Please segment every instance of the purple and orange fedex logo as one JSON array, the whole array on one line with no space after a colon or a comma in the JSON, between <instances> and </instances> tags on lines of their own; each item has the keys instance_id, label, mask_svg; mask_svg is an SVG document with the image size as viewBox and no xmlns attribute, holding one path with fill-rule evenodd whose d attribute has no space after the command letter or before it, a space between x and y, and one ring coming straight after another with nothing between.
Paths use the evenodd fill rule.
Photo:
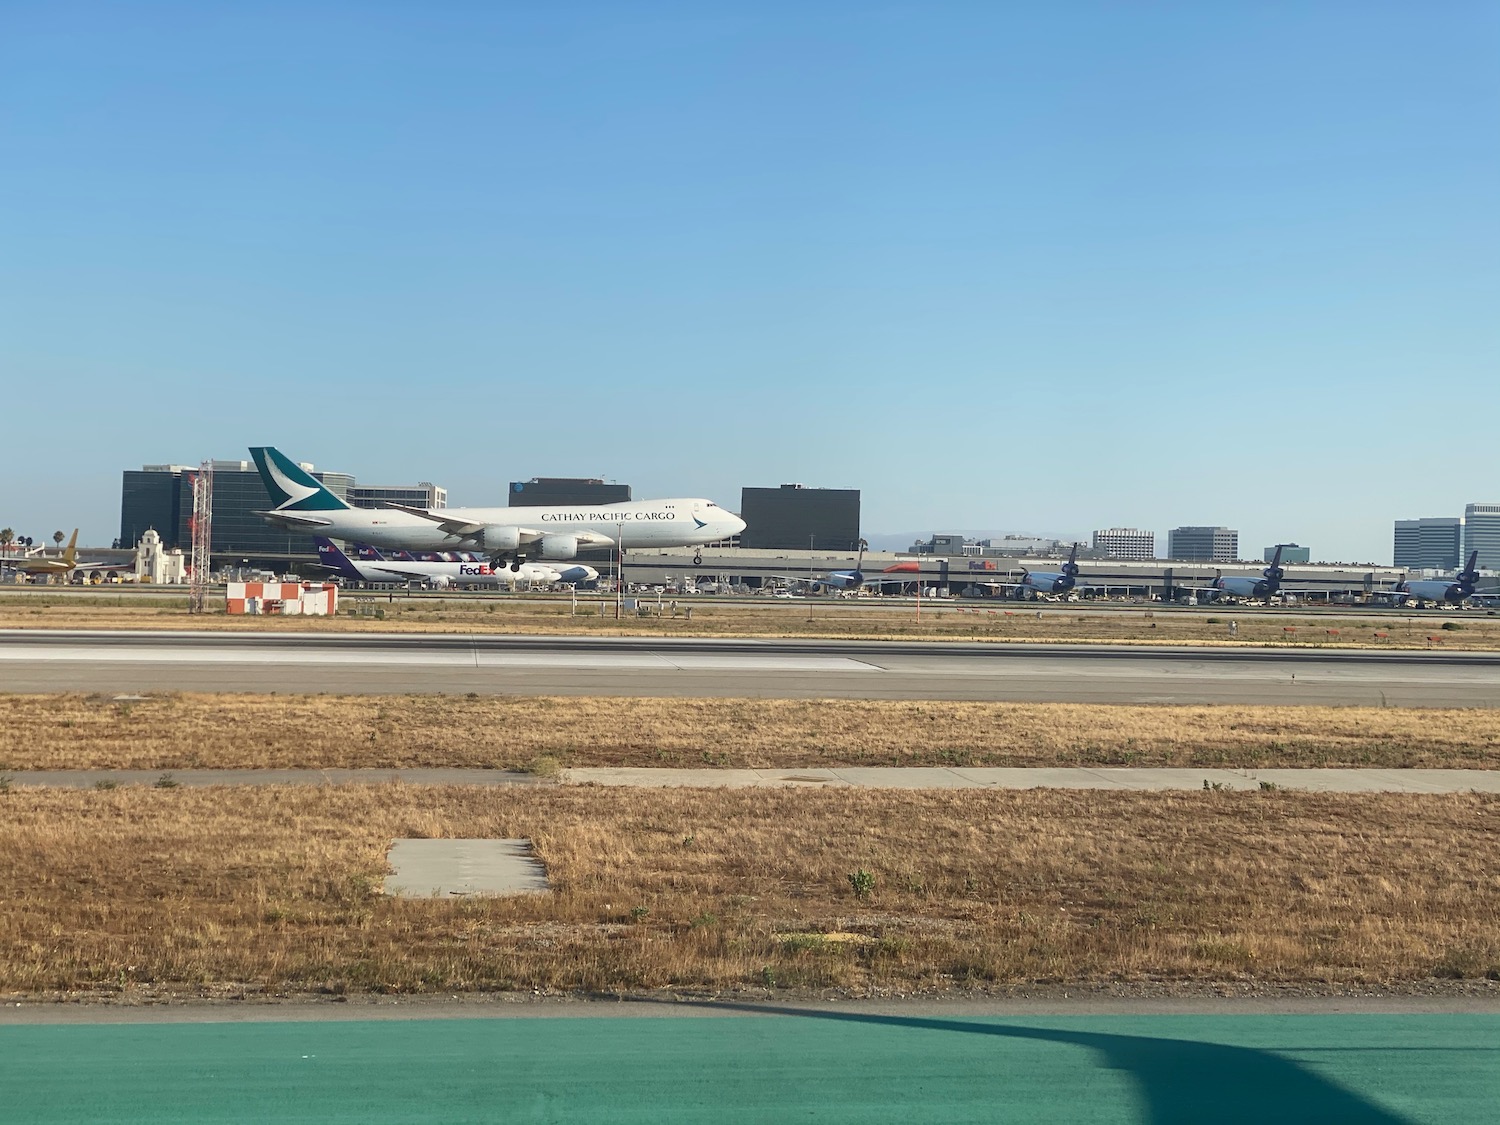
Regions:
<instances>
[{"instance_id":1,"label":"purple and orange fedex logo","mask_svg":"<svg viewBox=\"0 0 1500 1125\"><path fill-rule=\"evenodd\" d=\"M487 564L477 563L473 564L459 563L458 574L461 576L488 576L494 573L491 567Z\"/></svg>"}]
</instances>

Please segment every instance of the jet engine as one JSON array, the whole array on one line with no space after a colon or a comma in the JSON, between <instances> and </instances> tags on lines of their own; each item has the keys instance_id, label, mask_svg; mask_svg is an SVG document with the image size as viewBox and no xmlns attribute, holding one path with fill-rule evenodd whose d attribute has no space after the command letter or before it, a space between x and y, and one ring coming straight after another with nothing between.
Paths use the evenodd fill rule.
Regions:
<instances>
[{"instance_id":1,"label":"jet engine","mask_svg":"<svg viewBox=\"0 0 1500 1125\"><path fill-rule=\"evenodd\" d=\"M549 559L568 559L576 556L578 549L579 537L575 535L557 534L551 534L542 536L541 543L541 557Z\"/></svg>"},{"instance_id":2,"label":"jet engine","mask_svg":"<svg viewBox=\"0 0 1500 1125\"><path fill-rule=\"evenodd\" d=\"M452 580L448 576L442 575L438 575L427 579L432 588L440 590L448 589L452 584Z\"/></svg>"},{"instance_id":3,"label":"jet engine","mask_svg":"<svg viewBox=\"0 0 1500 1125\"><path fill-rule=\"evenodd\" d=\"M497 553L518 551L521 545L521 532L519 526L491 525L485 527L482 532L482 545L488 552Z\"/></svg>"}]
</instances>

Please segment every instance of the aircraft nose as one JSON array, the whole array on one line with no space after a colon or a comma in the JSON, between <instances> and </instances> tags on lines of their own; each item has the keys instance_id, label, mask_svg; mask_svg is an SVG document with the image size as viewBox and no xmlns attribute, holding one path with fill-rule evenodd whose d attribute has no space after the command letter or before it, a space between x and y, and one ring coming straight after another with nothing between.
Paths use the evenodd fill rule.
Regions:
<instances>
[{"instance_id":1,"label":"aircraft nose","mask_svg":"<svg viewBox=\"0 0 1500 1125\"><path fill-rule=\"evenodd\" d=\"M728 530L725 538L741 534L746 529L747 525L745 521L740 517L732 513L727 513L727 524Z\"/></svg>"}]
</instances>

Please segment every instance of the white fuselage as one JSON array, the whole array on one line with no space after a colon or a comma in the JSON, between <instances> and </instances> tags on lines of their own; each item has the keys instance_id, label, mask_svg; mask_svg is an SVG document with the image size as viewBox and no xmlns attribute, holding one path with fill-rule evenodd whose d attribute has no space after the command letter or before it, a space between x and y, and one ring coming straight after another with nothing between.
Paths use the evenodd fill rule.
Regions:
<instances>
[{"instance_id":1,"label":"white fuselage","mask_svg":"<svg viewBox=\"0 0 1500 1125\"><path fill-rule=\"evenodd\" d=\"M675 498L583 507L557 508L550 507L448 508L433 511L449 523L466 523L488 527L514 527L543 536L563 537L583 533L602 537L611 545L617 542L626 549L701 545L734 536L744 529L743 521L707 499ZM346 509L305 513L322 526L313 529L304 521L300 528L330 537L386 548L419 551L436 551L471 548L478 542L477 536L457 534L422 516L395 509ZM543 551L533 548L520 553L544 558Z\"/></svg>"},{"instance_id":2,"label":"white fuselage","mask_svg":"<svg viewBox=\"0 0 1500 1125\"><path fill-rule=\"evenodd\" d=\"M554 567L528 562L519 566L496 567L484 562L391 562L350 560L363 581L374 583L397 583L424 582L435 585L454 586L506 587L514 585L550 585L563 581L563 573Z\"/></svg>"}]
</instances>

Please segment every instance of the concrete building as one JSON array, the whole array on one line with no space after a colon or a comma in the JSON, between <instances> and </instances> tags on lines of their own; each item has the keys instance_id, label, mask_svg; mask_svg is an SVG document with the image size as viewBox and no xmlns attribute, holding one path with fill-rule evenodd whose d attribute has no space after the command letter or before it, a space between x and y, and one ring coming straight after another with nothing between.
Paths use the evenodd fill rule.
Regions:
<instances>
[{"instance_id":1,"label":"concrete building","mask_svg":"<svg viewBox=\"0 0 1500 1125\"><path fill-rule=\"evenodd\" d=\"M1281 545L1282 551L1281 560L1283 565L1290 564L1305 564L1310 562L1310 548L1293 543ZM1277 547L1275 545L1264 548L1263 557L1264 561L1270 563L1274 558Z\"/></svg>"},{"instance_id":2,"label":"concrete building","mask_svg":"<svg viewBox=\"0 0 1500 1125\"><path fill-rule=\"evenodd\" d=\"M541 507L564 506L596 506L605 504L627 502L632 499L631 487L627 484L608 483L598 478L565 478L535 477L526 482L511 482L509 489L509 505L514 506Z\"/></svg>"},{"instance_id":3,"label":"concrete building","mask_svg":"<svg viewBox=\"0 0 1500 1125\"><path fill-rule=\"evenodd\" d=\"M1092 533L1091 544L1094 550L1107 558L1142 561L1155 558L1155 533L1132 528L1113 528L1102 530L1096 530Z\"/></svg>"},{"instance_id":4,"label":"concrete building","mask_svg":"<svg viewBox=\"0 0 1500 1125\"><path fill-rule=\"evenodd\" d=\"M1183 526L1168 531L1168 558L1175 560L1231 562L1238 558L1238 531L1220 526Z\"/></svg>"},{"instance_id":5,"label":"concrete building","mask_svg":"<svg viewBox=\"0 0 1500 1125\"><path fill-rule=\"evenodd\" d=\"M426 481L411 485L363 485L351 484L344 499L352 506L367 509L376 509L390 503L433 510L446 508L447 494L445 489Z\"/></svg>"},{"instance_id":6,"label":"concrete building","mask_svg":"<svg viewBox=\"0 0 1500 1125\"><path fill-rule=\"evenodd\" d=\"M856 551L860 535L860 491L856 489L807 488L800 484L785 484L778 488L743 487L740 516L748 525L740 537L740 545L751 549Z\"/></svg>"},{"instance_id":7,"label":"concrete building","mask_svg":"<svg viewBox=\"0 0 1500 1125\"><path fill-rule=\"evenodd\" d=\"M1430 517L1418 519L1394 521L1394 566L1404 569L1429 569L1446 572L1455 571L1460 565L1463 523L1460 519L1451 517Z\"/></svg>"},{"instance_id":8,"label":"concrete building","mask_svg":"<svg viewBox=\"0 0 1500 1125\"><path fill-rule=\"evenodd\" d=\"M1465 562L1469 554L1475 551L1479 551L1478 567L1500 568L1500 504L1490 503L1469 503L1465 508L1462 557Z\"/></svg>"}]
</instances>

